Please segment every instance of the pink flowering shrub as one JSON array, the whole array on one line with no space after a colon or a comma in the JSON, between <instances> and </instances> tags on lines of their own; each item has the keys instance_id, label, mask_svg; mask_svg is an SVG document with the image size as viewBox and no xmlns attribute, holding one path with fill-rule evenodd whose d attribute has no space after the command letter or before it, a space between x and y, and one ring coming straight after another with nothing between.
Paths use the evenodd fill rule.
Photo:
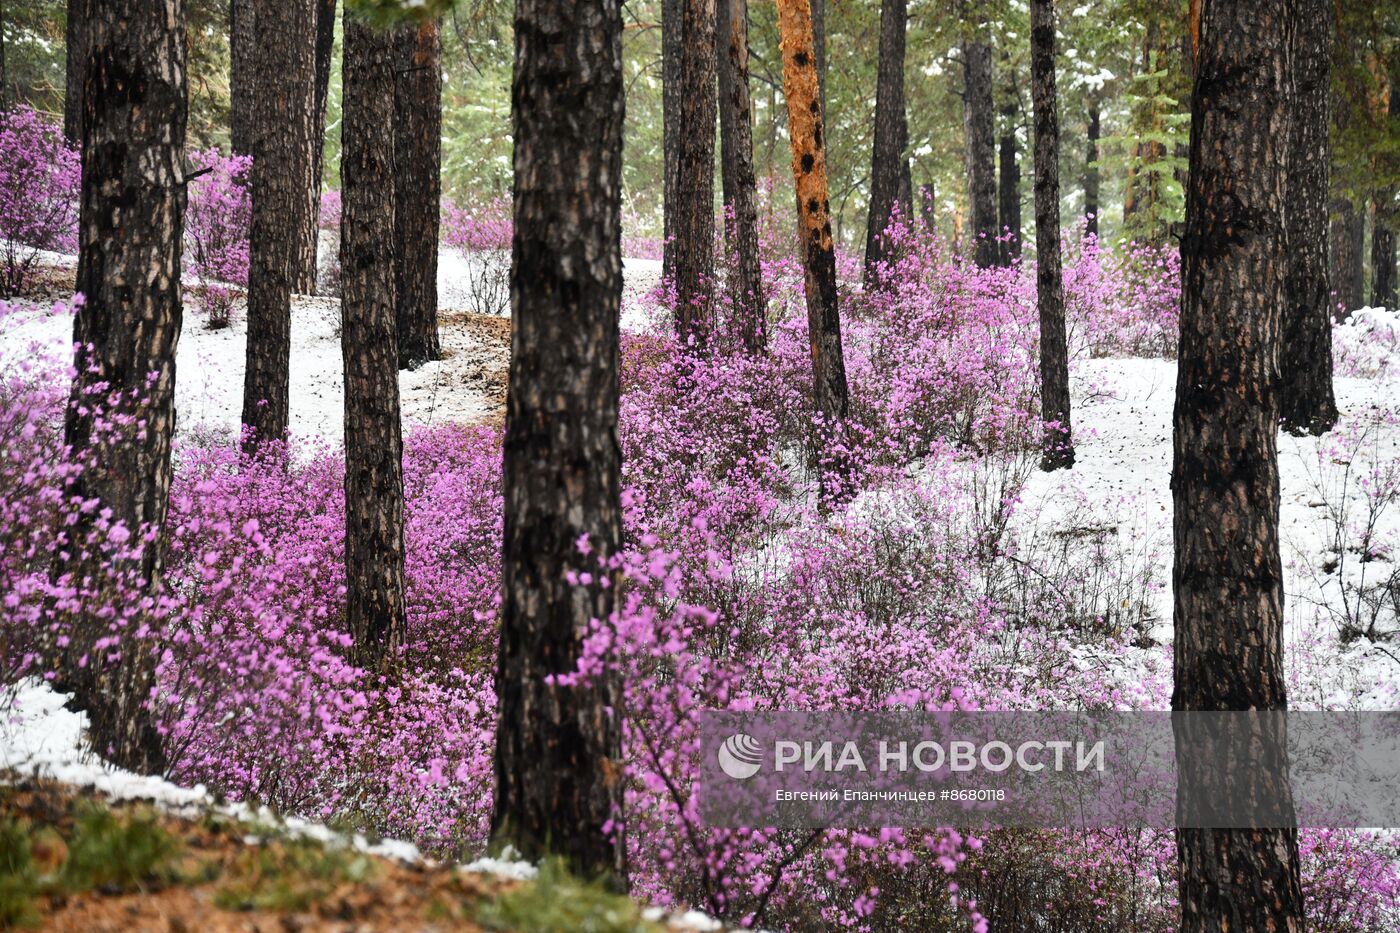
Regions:
<instances>
[{"instance_id":1,"label":"pink flowering shrub","mask_svg":"<svg viewBox=\"0 0 1400 933\"><path fill-rule=\"evenodd\" d=\"M320 196L318 221L320 230L338 232L341 224L342 204L341 192L337 190L327 190L322 192Z\"/></svg>"},{"instance_id":2,"label":"pink flowering shrub","mask_svg":"<svg viewBox=\"0 0 1400 933\"><path fill-rule=\"evenodd\" d=\"M510 274L513 225L512 205L508 198L497 199L463 208L447 200L443 205L441 238L444 245L459 252L465 265L466 293L474 305L468 309L473 313L496 316L508 313L510 306Z\"/></svg>"},{"instance_id":3,"label":"pink flowering shrub","mask_svg":"<svg viewBox=\"0 0 1400 933\"><path fill-rule=\"evenodd\" d=\"M1125 356L1175 358L1178 346L1180 305L1180 252L1175 246L1155 246L1131 242L1115 250L1104 250L1094 236L1066 237L1062 242L1066 307L1072 345L1085 346L1092 357Z\"/></svg>"},{"instance_id":4,"label":"pink flowering shrub","mask_svg":"<svg viewBox=\"0 0 1400 933\"><path fill-rule=\"evenodd\" d=\"M1394 379L1400 372L1400 311L1388 308L1358 308L1345 319L1334 324L1333 335L1333 360L1335 375L1359 378L1377 378Z\"/></svg>"},{"instance_id":5,"label":"pink flowering shrub","mask_svg":"<svg viewBox=\"0 0 1400 933\"><path fill-rule=\"evenodd\" d=\"M144 429L145 386L122 391L98 381L70 400L75 373L72 363L51 353L40 343L0 356L0 438L5 441L0 463L0 609L0 673L8 684L25 675L53 679L58 658L66 657L83 677L127 676L113 665L147 654L172 607L164 592L147 588L139 571L157 528L125 526L108 507L85 492L80 482L84 474L105 469L105 447L125 442ZM64 417L71 413L85 423L88 447L76 453L64 444ZM0 336L37 310L0 303ZM71 305L54 305L49 315L67 315L82 302L76 296Z\"/></svg>"},{"instance_id":6,"label":"pink flowering shrub","mask_svg":"<svg viewBox=\"0 0 1400 933\"><path fill-rule=\"evenodd\" d=\"M337 453L318 454L303 462L276 458L247 461L230 448L186 449L171 498L169 576L175 589L189 596L184 611L171 625L161 669L165 719L176 777L203 782L235 798L267 801L291 812L352 818L367 829L417 840L437 851L462 851L481 838L489 808L491 730L494 724L491 678L497 575L496 560L477 566L472 553L499 546L498 441L493 432L447 428L412 436L405 452L406 487L416 492L406 513L409 547L407 582L412 634L407 679L395 688L372 682L345 660L350 639L343 626L343 466ZM461 524L441 522L437 492L469 509Z\"/></svg>"},{"instance_id":7,"label":"pink flowering shrub","mask_svg":"<svg viewBox=\"0 0 1400 933\"><path fill-rule=\"evenodd\" d=\"M24 288L36 265L39 250L76 253L81 173L79 153L65 147L60 126L27 107L20 106L0 113L0 256L4 257L0 273L0 296L14 295Z\"/></svg>"},{"instance_id":8,"label":"pink flowering shrub","mask_svg":"<svg viewBox=\"0 0 1400 933\"><path fill-rule=\"evenodd\" d=\"M1036 406L1038 327L1033 319L1034 304L1025 300L1021 267L982 269L953 259L932 236L908 234L896 224L889 232L900 248L900 257L881 272L882 287L851 298L850 324L844 330L848 377L853 388L853 416L867 429L882 458L901 463L924 455L941 443L982 451L1031 443L1039 430Z\"/></svg>"},{"instance_id":9,"label":"pink flowering shrub","mask_svg":"<svg viewBox=\"0 0 1400 933\"><path fill-rule=\"evenodd\" d=\"M194 172L203 172L189 184L185 226L186 266L199 280L200 308L209 329L219 329L231 325L237 291L230 286L247 286L249 260L249 232L251 220L251 156L224 156L216 149L191 152L188 158Z\"/></svg>"},{"instance_id":10,"label":"pink flowering shrub","mask_svg":"<svg viewBox=\"0 0 1400 933\"><path fill-rule=\"evenodd\" d=\"M31 346L7 361L0 373L0 582L4 593L0 598L0 681L7 684L43 668L39 655L49 634L44 632L43 601L47 597L49 560L56 549L63 515L69 504L63 488L72 472L64 455L62 417L72 376L72 369ZM0 336L6 337L27 309L0 301ZM52 313L61 313L66 309L55 307Z\"/></svg>"},{"instance_id":11,"label":"pink flowering shrub","mask_svg":"<svg viewBox=\"0 0 1400 933\"><path fill-rule=\"evenodd\" d=\"M657 219L643 216L628 203L624 203L622 211L623 232L622 237L622 253L624 257L659 261L663 258L664 244L663 238L644 232L649 229L654 230L657 226Z\"/></svg>"},{"instance_id":12,"label":"pink flowering shrub","mask_svg":"<svg viewBox=\"0 0 1400 933\"><path fill-rule=\"evenodd\" d=\"M339 251L342 204L341 192L333 189L321 192L318 218L319 228L318 262L316 288L319 295L339 296L341 288L341 271ZM335 324L337 335L339 332L338 317Z\"/></svg>"},{"instance_id":13,"label":"pink flowering shrub","mask_svg":"<svg viewBox=\"0 0 1400 933\"><path fill-rule=\"evenodd\" d=\"M464 208L448 201L443 207L443 239L449 245L467 252L510 250L513 233L513 210L510 198L498 198Z\"/></svg>"},{"instance_id":14,"label":"pink flowering shrub","mask_svg":"<svg viewBox=\"0 0 1400 933\"><path fill-rule=\"evenodd\" d=\"M1324 931L1377 931L1393 929L1400 920L1400 871L1396 857L1396 838L1393 831L1304 829L1300 831L1299 848L1302 861L1302 885L1309 928Z\"/></svg>"}]
</instances>

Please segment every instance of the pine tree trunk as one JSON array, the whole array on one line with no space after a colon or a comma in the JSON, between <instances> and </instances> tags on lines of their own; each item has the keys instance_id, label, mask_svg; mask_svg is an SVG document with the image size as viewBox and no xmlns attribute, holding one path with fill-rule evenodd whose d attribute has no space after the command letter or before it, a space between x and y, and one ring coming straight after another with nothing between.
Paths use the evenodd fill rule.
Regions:
<instances>
[{"instance_id":1,"label":"pine tree trunk","mask_svg":"<svg viewBox=\"0 0 1400 933\"><path fill-rule=\"evenodd\" d=\"M288 429L290 344L290 305L307 224L307 189L314 133L314 0L255 0L254 12L257 34L253 112L254 123L247 324L248 335L242 415L245 448L251 450L263 441L282 441Z\"/></svg>"},{"instance_id":2,"label":"pine tree trunk","mask_svg":"<svg viewBox=\"0 0 1400 933\"><path fill-rule=\"evenodd\" d=\"M680 109L686 90L681 83L683 0L662 0L663 142L663 260L662 277L665 282L674 283L678 245L676 238L678 200L677 191L677 175L680 144Z\"/></svg>"},{"instance_id":3,"label":"pine tree trunk","mask_svg":"<svg viewBox=\"0 0 1400 933\"><path fill-rule=\"evenodd\" d=\"M715 0L683 0L681 14L679 85L683 90L679 104L676 189L674 281L676 296L675 323L678 339L702 347L707 343L712 326L712 296L714 224L714 193L713 188L716 109Z\"/></svg>"},{"instance_id":4,"label":"pine tree trunk","mask_svg":"<svg viewBox=\"0 0 1400 933\"><path fill-rule=\"evenodd\" d=\"M1021 226L1020 170L1014 133L1007 131L999 139L999 171L998 194L999 236L1003 238L998 244L998 263L1008 267L1020 256L1022 247ZM1014 114L1013 110L1006 115L1009 120Z\"/></svg>"},{"instance_id":5,"label":"pine tree trunk","mask_svg":"<svg viewBox=\"0 0 1400 933\"><path fill-rule=\"evenodd\" d=\"M512 844L529 860L557 853L584 877L608 875L621 882L625 861L620 835L604 836L622 803L618 686L610 672L578 683L556 683L548 677L574 673L589 619L608 619L621 581L616 571L599 571L597 559L615 555L621 547L620 454L617 431L619 334L621 291L621 167L623 139L622 20L619 0L517 0L513 89L514 203L512 290L513 332L504 446L504 544L500 650L496 686L499 707L492 837ZM564 575L574 569L592 572L593 582L572 587ZM579 552L585 539L591 555Z\"/></svg>"},{"instance_id":6,"label":"pine tree trunk","mask_svg":"<svg viewBox=\"0 0 1400 933\"><path fill-rule=\"evenodd\" d=\"M1396 226L1400 219L1395 208L1396 188L1392 186L1381 190L1374 201L1371 251L1372 285L1370 304L1376 307L1397 308L1396 246ZM1400 81L1391 80L1389 84L1387 113L1392 123L1400 116ZM1388 170L1393 171L1397 168L1388 157L1382 156Z\"/></svg>"},{"instance_id":7,"label":"pine tree trunk","mask_svg":"<svg viewBox=\"0 0 1400 933\"><path fill-rule=\"evenodd\" d=\"M314 81L313 99L315 136L312 147L316 193L319 194L323 164L325 123L327 111L330 75L332 70L334 51L334 32L337 9L337 0L316 0L316 27L314 53ZM319 195L316 202L319 215Z\"/></svg>"},{"instance_id":8,"label":"pine tree trunk","mask_svg":"<svg viewBox=\"0 0 1400 933\"><path fill-rule=\"evenodd\" d=\"M749 92L747 0L717 0L716 20L723 199L726 207L726 243L734 266L729 288L741 340L749 354L766 353L766 300L762 282L757 226L757 199L753 155L752 115Z\"/></svg>"},{"instance_id":9,"label":"pine tree trunk","mask_svg":"<svg viewBox=\"0 0 1400 933\"><path fill-rule=\"evenodd\" d=\"M1331 0L1295 0L1300 28L1295 29L1292 48L1293 88L1287 186L1287 267L1281 365L1289 377L1280 381L1280 413L1283 426L1291 432L1319 435L1331 429L1338 417L1332 382L1332 292L1329 276L1328 234L1330 69L1333 9Z\"/></svg>"},{"instance_id":10,"label":"pine tree trunk","mask_svg":"<svg viewBox=\"0 0 1400 933\"><path fill-rule=\"evenodd\" d=\"M9 96L7 90L7 76L5 60L5 42L4 37L6 17L3 0L0 0L0 113L8 111Z\"/></svg>"},{"instance_id":11,"label":"pine tree trunk","mask_svg":"<svg viewBox=\"0 0 1400 933\"><path fill-rule=\"evenodd\" d=\"M97 466L79 473L70 494L97 500L137 538L154 531L135 556L132 569L150 592L159 592L164 525L171 475L176 353L182 322L181 249L186 198L182 168L186 125L186 10L184 0L110 0L93 6L83 26L85 55L81 73L82 178L77 289L86 299L75 316L76 375L64 436L78 458L95 457ZM158 773L164 764L160 740L144 706L153 681L154 652L126 638L121 659L110 665L90 664L71 678L77 704L88 711L92 747L118 765L142 773ZM100 400L121 392L125 399L112 414L135 415L136 425L113 432L100 426L90 408L95 392ZM108 634L83 625L75 640L89 654L95 640ZM101 556L88 553L71 566L77 578L94 569ZM90 513L68 531L71 540L82 540L92 529Z\"/></svg>"},{"instance_id":12,"label":"pine tree trunk","mask_svg":"<svg viewBox=\"0 0 1400 933\"><path fill-rule=\"evenodd\" d=\"M1397 290L1395 264L1396 238L1394 230L1394 218L1388 205L1392 199L1391 192L1384 192L1383 197L1372 204L1371 269L1372 277L1369 304L1374 307L1396 308Z\"/></svg>"},{"instance_id":13,"label":"pine tree trunk","mask_svg":"<svg viewBox=\"0 0 1400 933\"><path fill-rule=\"evenodd\" d=\"M345 380L346 622L352 636L354 661L362 668L390 676L398 668L405 637L402 445L398 375L398 350L394 274L394 216L396 177L394 157L394 54L392 33L365 25L347 13L344 25L341 231L342 345Z\"/></svg>"},{"instance_id":14,"label":"pine tree trunk","mask_svg":"<svg viewBox=\"0 0 1400 933\"><path fill-rule=\"evenodd\" d=\"M969 182L970 236L973 240L974 260L979 267L986 268L996 264L998 258L995 151L993 125L992 74L991 48L986 42L965 39L962 46L964 89L963 95L966 170ZM979 4L976 9L979 19L973 26L978 29L986 23L980 18L984 15Z\"/></svg>"},{"instance_id":15,"label":"pine tree trunk","mask_svg":"<svg viewBox=\"0 0 1400 933\"><path fill-rule=\"evenodd\" d=\"M907 227L912 223L912 206L908 199L900 201L901 187L908 175L907 149L908 137L904 81L905 49L907 25L907 0L882 0L881 6L870 198L865 249L864 278L868 288L876 283L881 264L894 258L892 249L885 241L884 235L897 204L901 222Z\"/></svg>"},{"instance_id":16,"label":"pine tree trunk","mask_svg":"<svg viewBox=\"0 0 1400 933\"><path fill-rule=\"evenodd\" d=\"M1088 117L1086 154L1083 186L1084 192L1085 235L1097 238L1099 230L1100 193L1099 142L1101 135L1101 117L1099 100L1095 99L1091 103Z\"/></svg>"},{"instance_id":17,"label":"pine tree trunk","mask_svg":"<svg viewBox=\"0 0 1400 933\"><path fill-rule=\"evenodd\" d=\"M1183 286L1180 357L1174 417L1174 710L1284 710L1286 702L1282 633L1283 602L1277 449L1279 354L1286 269L1285 209L1290 112L1289 0L1237 4L1231 0L1206 0L1201 4L1197 74L1193 93L1189 184L1182 246ZM1303 926L1296 829L1189 829L1177 830L1182 931L1258 930L1299 931ZM1233 791L1292 807L1287 788L1269 780L1286 750L1277 733L1261 737L1259 767L1231 773ZM1178 778L1178 805L1190 811L1220 792L1210 762L1200 762L1204 772L1184 767ZM1179 731L1178 743L1188 761L1192 752Z\"/></svg>"},{"instance_id":18,"label":"pine tree trunk","mask_svg":"<svg viewBox=\"0 0 1400 933\"><path fill-rule=\"evenodd\" d=\"M399 366L406 369L440 358L437 284L440 194L441 104L441 42L438 22L430 21L400 28L396 38L394 135L395 139L395 284Z\"/></svg>"},{"instance_id":19,"label":"pine tree trunk","mask_svg":"<svg viewBox=\"0 0 1400 933\"><path fill-rule=\"evenodd\" d=\"M1374 213L1371 256L1372 268L1372 288L1370 304L1377 307L1397 308L1396 246L1395 221L1388 208L1377 203Z\"/></svg>"},{"instance_id":20,"label":"pine tree trunk","mask_svg":"<svg viewBox=\"0 0 1400 933\"><path fill-rule=\"evenodd\" d=\"M778 0L779 30L783 60L783 80L788 113L793 172L799 210L799 225L813 374L814 407L817 417L816 436L821 474L821 494L824 502L838 502L848 493L849 469L847 461L845 430L849 399L841 336L834 250L830 220L826 162L826 145L813 48L811 15L807 0Z\"/></svg>"},{"instance_id":21,"label":"pine tree trunk","mask_svg":"<svg viewBox=\"0 0 1400 933\"><path fill-rule=\"evenodd\" d=\"M1337 197L1332 204L1332 226L1330 238L1332 253L1332 270L1331 279L1336 296L1335 301L1340 310L1336 315L1343 320L1365 303L1364 257L1365 215L1347 197Z\"/></svg>"},{"instance_id":22,"label":"pine tree trunk","mask_svg":"<svg viewBox=\"0 0 1400 933\"><path fill-rule=\"evenodd\" d=\"M323 170L325 123L336 14L336 0L315 0L316 22L314 53L313 121L310 157L306 186L307 207L293 287L294 292L300 294L313 294L317 292L318 254L320 227L320 199Z\"/></svg>"},{"instance_id":23,"label":"pine tree trunk","mask_svg":"<svg viewBox=\"0 0 1400 933\"><path fill-rule=\"evenodd\" d=\"M1031 56L1034 133L1034 187L1037 275L1037 303L1040 331L1041 416L1045 426L1041 467L1047 471L1072 467L1075 460L1071 421L1067 338L1060 244L1059 135L1055 57L1055 15L1052 0L1031 0Z\"/></svg>"},{"instance_id":24,"label":"pine tree trunk","mask_svg":"<svg viewBox=\"0 0 1400 933\"><path fill-rule=\"evenodd\" d=\"M83 88L83 65L85 54L87 7L88 0L66 0L65 48L66 60L66 77L64 101L64 137L70 148L76 148L82 140Z\"/></svg>"},{"instance_id":25,"label":"pine tree trunk","mask_svg":"<svg viewBox=\"0 0 1400 933\"><path fill-rule=\"evenodd\" d=\"M809 4L813 36L813 45L817 75L818 95L824 122L828 113L827 88L828 62L827 53L826 0L809 0Z\"/></svg>"},{"instance_id":26,"label":"pine tree trunk","mask_svg":"<svg viewBox=\"0 0 1400 933\"><path fill-rule=\"evenodd\" d=\"M232 153L240 155L252 155L253 149L255 100L257 91L255 77L257 46L254 0L230 0L229 19L229 39L230 61L229 75L230 143Z\"/></svg>"},{"instance_id":27,"label":"pine tree trunk","mask_svg":"<svg viewBox=\"0 0 1400 933\"><path fill-rule=\"evenodd\" d=\"M900 160L899 164L900 170L897 192L897 200L904 210L903 216L911 221L914 201L914 190L912 180L912 173L909 159L907 157ZM906 150L908 145L906 121Z\"/></svg>"}]
</instances>

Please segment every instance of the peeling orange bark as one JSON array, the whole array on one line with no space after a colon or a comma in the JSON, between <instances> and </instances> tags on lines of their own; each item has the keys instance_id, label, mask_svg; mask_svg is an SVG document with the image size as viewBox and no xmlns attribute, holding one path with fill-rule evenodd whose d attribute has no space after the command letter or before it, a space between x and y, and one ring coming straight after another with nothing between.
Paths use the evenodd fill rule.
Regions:
<instances>
[{"instance_id":1,"label":"peeling orange bark","mask_svg":"<svg viewBox=\"0 0 1400 933\"><path fill-rule=\"evenodd\" d=\"M1189 0L1189 9L1188 13L1190 30L1190 44L1193 68L1199 57L1201 12L1201 0Z\"/></svg>"},{"instance_id":2,"label":"peeling orange bark","mask_svg":"<svg viewBox=\"0 0 1400 933\"><path fill-rule=\"evenodd\" d=\"M838 497L846 475L844 433L849 397L842 347L836 285L836 274L829 207L824 126L809 0L778 0L777 5L794 179L797 200L814 381L813 394L819 429L816 434L823 466L822 492L825 502Z\"/></svg>"},{"instance_id":3,"label":"peeling orange bark","mask_svg":"<svg viewBox=\"0 0 1400 933\"><path fill-rule=\"evenodd\" d=\"M804 243L814 239L823 248L831 248L825 142L812 34L811 14L808 0L779 0L778 6L783 66L783 82L788 111L793 174L801 211L800 222Z\"/></svg>"}]
</instances>

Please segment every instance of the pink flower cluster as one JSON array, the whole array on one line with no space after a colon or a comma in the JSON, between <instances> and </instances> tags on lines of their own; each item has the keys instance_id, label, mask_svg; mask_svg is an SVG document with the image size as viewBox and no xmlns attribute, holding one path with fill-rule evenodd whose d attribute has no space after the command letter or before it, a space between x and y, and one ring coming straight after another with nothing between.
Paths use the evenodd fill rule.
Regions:
<instances>
[{"instance_id":1,"label":"pink flower cluster","mask_svg":"<svg viewBox=\"0 0 1400 933\"><path fill-rule=\"evenodd\" d=\"M226 327L231 323L235 292L231 285L246 286L249 266L249 232L251 220L251 156L223 156L216 148L189 153L190 173L198 175L189 184L185 223L186 267L200 282L201 309L207 325L212 328Z\"/></svg>"},{"instance_id":2,"label":"pink flower cluster","mask_svg":"<svg viewBox=\"0 0 1400 933\"><path fill-rule=\"evenodd\" d=\"M449 201L444 202L442 212L442 241L447 245L465 252L504 251L510 252L513 233L513 213L511 201L507 198L498 198L465 209Z\"/></svg>"},{"instance_id":3,"label":"pink flower cluster","mask_svg":"<svg viewBox=\"0 0 1400 933\"><path fill-rule=\"evenodd\" d=\"M318 219L318 223L321 230L338 232L341 224L342 204L341 192L337 190L327 190L321 193Z\"/></svg>"}]
</instances>

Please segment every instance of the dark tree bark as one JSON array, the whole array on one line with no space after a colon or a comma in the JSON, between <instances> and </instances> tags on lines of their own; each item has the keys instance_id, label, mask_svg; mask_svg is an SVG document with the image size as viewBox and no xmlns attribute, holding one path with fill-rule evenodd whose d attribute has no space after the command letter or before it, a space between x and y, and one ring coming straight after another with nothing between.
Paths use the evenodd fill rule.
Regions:
<instances>
[{"instance_id":1,"label":"dark tree bark","mask_svg":"<svg viewBox=\"0 0 1400 933\"><path fill-rule=\"evenodd\" d=\"M1277 450L1279 355L1286 269L1285 207L1290 113L1289 0L1261 0L1251 4L1205 0L1200 7L1185 228L1182 240L1183 290L1180 357L1174 416L1174 711L1286 710L1282 633L1283 602ZM1298 931L1304 927L1296 829L1178 829L1179 895L1182 931L1259 930ZM1200 807L1228 781L1232 791L1292 808L1287 786L1269 780L1287 749L1275 732L1261 737L1257 765L1216 776L1207 761L1181 771L1178 781L1178 808Z\"/></svg>"},{"instance_id":2,"label":"dark tree bark","mask_svg":"<svg viewBox=\"0 0 1400 933\"><path fill-rule=\"evenodd\" d=\"M315 0L316 18L316 27L314 51L314 66L313 117L317 134L313 141L312 154L314 164L316 188L319 193L321 171L323 167L324 133L329 87L330 74L332 69L334 50L334 31L338 0Z\"/></svg>"},{"instance_id":3,"label":"dark tree bark","mask_svg":"<svg viewBox=\"0 0 1400 933\"><path fill-rule=\"evenodd\" d=\"M778 0L778 11L783 61L784 91L788 110L792 163L799 213L799 227L813 371L814 406L818 422L816 434L821 472L821 494L824 502L839 502L849 492L845 431L849 397L841 337L834 250L830 220L824 130L813 48L811 15L807 0Z\"/></svg>"},{"instance_id":4,"label":"dark tree bark","mask_svg":"<svg viewBox=\"0 0 1400 933\"><path fill-rule=\"evenodd\" d=\"M321 181L323 173L325 123L336 14L336 0L315 0L314 84L312 94L312 137L305 189L308 202L292 290L299 294L314 294L317 289Z\"/></svg>"},{"instance_id":5,"label":"dark tree bark","mask_svg":"<svg viewBox=\"0 0 1400 933\"><path fill-rule=\"evenodd\" d=\"M394 39L391 33L370 28L347 13L344 24L341 230L342 344L345 378L346 622L352 636L354 662L365 669L392 676L397 669L405 639L403 485L394 271L395 145Z\"/></svg>"},{"instance_id":6,"label":"dark tree bark","mask_svg":"<svg viewBox=\"0 0 1400 933\"><path fill-rule=\"evenodd\" d=\"M912 173L909 158L900 159L900 169L899 182L897 190L897 199L899 203L908 209L909 213L904 214L905 217L911 217L914 200L914 190L912 180ZM907 145L907 129L906 131L906 147Z\"/></svg>"},{"instance_id":7,"label":"dark tree bark","mask_svg":"<svg viewBox=\"0 0 1400 933\"><path fill-rule=\"evenodd\" d=\"M230 58L229 83L230 113L230 146L234 154L251 155L253 151L255 102L257 90L255 77L257 46L257 33L254 21L254 0L229 0L229 36Z\"/></svg>"},{"instance_id":8,"label":"dark tree bark","mask_svg":"<svg viewBox=\"0 0 1400 933\"><path fill-rule=\"evenodd\" d=\"M985 268L995 264L998 256L995 153L993 124L992 69L991 47L984 41L965 39L962 45L964 88L963 96L966 169L969 183L970 235L973 240L974 258L978 266ZM983 13L979 4L974 9L979 18L972 26L978 31L984 26Z\"/></svg>"},{"instance_id":9,"label":"dark tree bark","mask_svg":"<svg viewBox=\"0 0 1400 933\"><path fill-rule=\"evenodd\" d=\"M1371 238L1372 288L1370 305L1395 309L1397 303L1396 248L1396 226L1400 219L1394 206L1397 192L1393 186L1380 191L1374 201ZM1400 81L1390 80L1389 85L1387 114L1392 124L1400 115ZM1397 166L1388 163L1387 168L1393 171ZM1385 156L1381 156L1387 162L1393 161Z\"/></svg>"},{"instance_id":10,"label":"dark tree bark","mask_svg":"<svg viewBox=\"0 0 1400 933\"><path fill-rule=\"evenodd\" d=\"M1088 117L1086 154L1083 187L1084 191L1085 235L1097 237L1099 230L1100 190L1099 145L1101 134L1101 117L1099 100L1095 99L1091 101Z\"/></svg>"},{"instance_id":11,"label":"dark tree bark","mask_svg":"<svg viewBox=\"0 0 1400 933\"><path fill-rule=\"evenodd\" d=\"M64 102L64 137L70 148L76 148L82 140L83 88L83 65L85 58L87 11L88 0L67 0L65 30L66 78Z\"/></svg>"},{"instance_id":12,"label":"dark tree bark","mask_svg":"<svg viewBox=\"0 0 1400 933\"><path fill-rule=\"evenodd\" d=\"M1021 174L1014 132L1007 129L999 139L999 172L998 195L999 235L1005 238L998 243L998 260L1001 265L1010 266L1021 254L1022 245L1021 226L1021 203L1020 188ZM1006 114L1008 119L1014 118L1013 110Z\"/></svg>"},{"instance_id":13,"label":"dark tree bark","mask_svg":"<svg viewBox=\"0 0 1400 933\"><path fill-rule=\"evenodd\" d=\"M252 184L253 195L250 227L247 346L242 422L245 428L245 448L251 451L262 441L282 441L288 428L288 385L290 358L290 299L296 287L309 206L307 191L312 145L315 140L313 99L315 10L313 0L256 0L253 11L259 40L256 44Z\"/></svg>"},{"instance_id":14,"label":"dark tree bark","mask_svg":"<svg viewBox=\"0 0 1400 933\"><path fill-rule=\"evenodd\" d=\"M186 199L182 167L186 125L186 10L184 0L110 0L93 6L84 24L82 171L77 289L86 299L75 316L76 374L64 438L79 459L92 458L96 465L80 472L68 494L97 500L138 539L154 531L131 558L133 570L149 592L158 592L171 469L176 352L182 322L181 247ZM77 705L89 711L91 745L118 765L143 773L158 773L164 763L160 740L145 705L153 680L153 647L124 636L120 661L104 666L96 662L69 671ZM92 411L95 391L105 400L120 392L119 413L136 417L135 425L111 432ZM95 639L108 635L89 620L74 640L84 654L92 652ZM75 555L75 580L94 570L100 554ZM71 541L82 541L93 528L93 512L68 529Z\"/></svg>"},{"instance_id":15,"label":"dark tree bark","mask_svg":"<svg viewBox=\"0 0 1400 933\"><path fill-rule=\"evenodd\" d=\"M677 336L684 342L692 340L697 348L706 345L712 326L712 296L714 221L714 193L713 189L716 107L715 0L683 0L681 11L679 85L683 92L678 106L678 139L676 186L674 284L676 295L675 322Z\"/></svg>"},{"instance_id":16,"label":"dark tree bark","mask_svg":"<svg viewBox=\"0 0 1400 933\"><path fill-rule=\"evenodd\" d=\"M1397 307L1396 247L1395 220L1389 207L1378 201L1375 205L1373 219L1371 260L1372 264L1372 279L1371 306L1393 308Z\"/></svg>"},{"instance_id":17,"label":"dark tree bark","mask_svg":"<svg viewBox=\"0 0 1400 933\"><path fill-rule=\"evenodd\" d=\"M716 21L723 200L726 207L726 241L733 265L729 288L741 339L748 353L759 354L766 351L766 300L762 284L757 225L757 200L753 153L752 121L749 88L747 0L717 0Z\"/></svg>"},{"instance_id":18,"label":"dark tree bark","mask_svg":"<svg viewBox=\"0 0 1400 933\"><path fill-rule=\"evenodd\" d=\"M1365 215L1347 197L1338 197L1333 201L1330 243L1332 251L1332 270L1331 279L1335 293L1335 305L1341 307L1337 317L1344 319L1365 303L1364 252Z\"/></svg>"},{"instance_id":19,"label":"dark tree bark","mask_svg":"<svg viewBox=\"0 0 1400 933\"><path fill-rule=\"evenodd\" d=\"M881 263L893 258L893 252L884 235L896 205L902 222L908 226L912 221L912 206L909 200L900 200L902 184L908 175L907 153L908 135L904 81L905 47L907 24L907 0L882 0L871 175L871 190L864 261L864 277L867 287L876 284Z\"/></svg>"},{"instance_id":20,"label":"dark tree bark","mask_svg":"<svg viewBox=\"0 0 1400 933\"><path fill-rule=\"evenodd\" d=\"M1286 377L1280 381L1279 397L1281 422L1289 432L1321 435L1335 425L1338 415L1333 393L1331 293L1328 240L1330 66L1331 62L1333 0L1295 0L1298 18L1292 45L1293 88L1287 176L1287 268L1281 365Z\"/></svg>"},{"instance_id":21,"label":"dark tree bark","mask_svg":"<svg viewBox=\"0 0 1400 933\"><path fill-rule=\"evenodd\" d=\"M4 5L0 0L0 113L8 110L7 76L5 62L5 44L4 35L6 19Z\"/></svg>"},{"instance_id":22,"label":"dark tree bark","mask_svg":"<svg viewBox=\"0 0 1400 933\"><path fill-rule=\"evenodd\" d=\"M680 144L680 109L686 90L681 83L681 76L683 0L662 0L663 142L663 261L662 278L667 282L674 282L678 245L676 241L677 185L677 173Z\"/></svg>"},{"instance_id":23,"label":"dark tree bark","mask_svg":"<svg viewBox=\"0 0 1400 933\"><path fill-rule=\"evenodd\" d=\"M1060 244L1059 135L1055 62L1055 15L1052 0L1031 0L1031 55L1034 132L1034 188L1037 272L1037 302L1040 331L1041 416L1045 424L1041 467L1047 471L1074 466L1075 457L1071 427L1070 395L1067 340Z\"/></svg>"},{"instance_id":24,"label":"dark tree bark","mask_svg":"<svg viewBox=\"0 0 1400 933\"><path fill-rule=\"evenodd\" d=\"M441 100L441 39L437 21L401 27L396 37L395 90L395 224L395 283L399 367L408 368L442 357L438 331L438 304L437 283L440 198Z\"/></svg>"},{"instance_id":25,"label":"dark tree bark","mask_svg":"<svg viewBox=\"0 0 1400 933\"><path fill-rule=\"evenodd\" d=\"M514 141L513 332L504 447L504 544L501 641L496 686L499 707L492 836L515 846L529 859L561 854L582 876L622 878L624 855L620 835L604 836L604 828L622 806L619 692L612 674L561 683L550 678L575 673L588 620L609 618L621 580L617 571L600 571L596 560L616 554L621 546L620 454L617 430L621 246L621 170L624 105L621 8L618 0L517 0L515 67L512 92ZM573 568L593 573L592 582L571 587L564 575ZM580 553L583 538L591 554Z\"/></svg>"}]
</instances>

